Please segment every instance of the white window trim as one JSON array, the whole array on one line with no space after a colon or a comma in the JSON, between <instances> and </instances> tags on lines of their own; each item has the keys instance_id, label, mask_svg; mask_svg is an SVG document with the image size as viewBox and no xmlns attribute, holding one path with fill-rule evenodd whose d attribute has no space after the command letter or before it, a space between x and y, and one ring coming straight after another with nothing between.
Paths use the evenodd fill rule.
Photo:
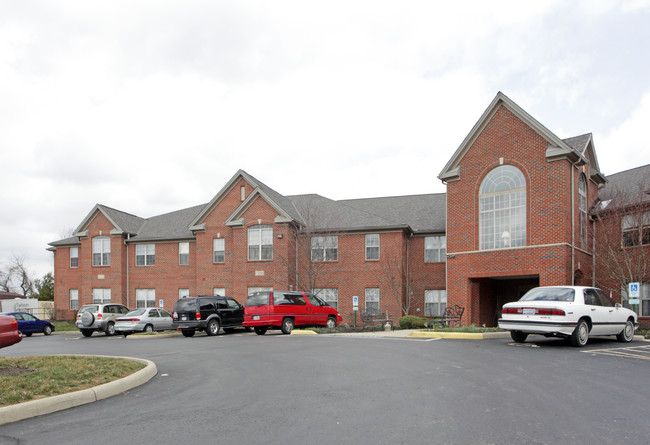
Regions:
<instances>
[{"instance_id":1,"label":"white window trim","mask_svg":"<svg viewBox=\"0 0 650 445\"><path fill-rule=\"evenodd\" d=\"M381 255L380 254L381 249L380 248L380 235L376 233L371 234L366 234L365 239L365 261L376 261L380 260ZM373 249L377 248L377 258L369 258L368 251L369 253L369 249ZM372 239L376 239L377 244L375 245L369 244L369 240L374 240Z\"/></svg>"},{"instance_id":2,"label":"white window trim","mask_svg":"<svg viewBox=\"0 0 650 445\"><path fill-rule=\"evenodd\" d=\"M225 263L225 238L213 238L213 252L212 259L213 263L217 264L221 264ZM217 261L216 257L217 253L218 252L222 253L223 257L223 260ZM222 247L222 249L217 251L217 247ZM217 246L217 244L222 244L222 246Z\"/></svg>"},{"instance_id":3,"label":"white window trim","mask_svg":"<svg viewBox=\"0 0 650 445\"><path fill-rule=\"evenodd\" d=\"M155 244L150 243L148 244L136 244L136 266L140 267L155 266ZM143 258L143 264L138 264L138 257ZM144 249L144 253L142 252Z\"/></svg>"},{"instance_id":4,"label":"white window trim","mask_svg":"<svg viewBox=\"0 0 650 445\"><path fill-rule=\"evenodd\" d=\"M190 251L189 242L179 242L179 265L182 266L189 266L190 262ZM182 262L185 255L187 259L186 263Z\"/></svg>"},{"instance_id":5,"label":"white window trim","mask_svg":"<svg viewBox=\"0 0 650 445\"><path fill-rule=\"evenodd\" d=\"M69 251L70 255L70 265L69 263L70 268L78 268L79 258L79 248L77 247L70 247ZM74 265L72 263L73 259L77 259L76 263L78 264ZM75 253L74 257L73 255L73 250Z\"/></svg>"}]
</instances>

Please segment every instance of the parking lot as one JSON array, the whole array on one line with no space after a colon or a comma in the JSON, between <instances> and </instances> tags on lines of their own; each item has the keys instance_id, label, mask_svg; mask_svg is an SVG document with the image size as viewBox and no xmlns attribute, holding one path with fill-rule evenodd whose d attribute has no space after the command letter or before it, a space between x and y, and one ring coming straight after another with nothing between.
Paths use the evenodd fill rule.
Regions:
<instances>
[{"instance_id":1,"label":"parking lot","mask_svg":"<svg viewBox=\"0 0 650 445\"><path fill-rule=\"evenodd\" d=\"M83 337L76 333L28 337L16 346L0 350L0 356L66 354L70 353L140 357L155 361L159 374L146 384L112 398L33 419L0 426L0 443L55 443L86 444L91 441L118 444L199 442L260 443L462 443L479 444L646 443L650 434L649 417L650 374L649 347L643 341L625 345L595 338L584 348L572 348L563 340L535 338L520 346L507 339L471 340L384 338L376 336L319 335L303 336L268 333L264 336L241 332L232 335L157 338Z\"/></svg>"}]
</instances>

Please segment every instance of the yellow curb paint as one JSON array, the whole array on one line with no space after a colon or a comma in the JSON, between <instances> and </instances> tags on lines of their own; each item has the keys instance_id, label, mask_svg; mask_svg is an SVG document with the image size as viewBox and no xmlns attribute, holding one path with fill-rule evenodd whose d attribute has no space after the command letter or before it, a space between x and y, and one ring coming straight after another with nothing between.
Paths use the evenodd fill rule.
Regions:
<instances>
[{"instance_id":1,"label":"yellow curb paint","mask_svg":"<svg viewBox=\"0 0 650 445\"><path fill-rule=\"evenodd\" d=\"M293 330L291 333L291 335L317 335L316 332L309 330Z\"/></svg>"},{"instance_id":2,"label":"yellow curb paint","mask_svg":"<svg viewBox=\"0 0 650 445\"><path fill-rule=\"evenodd\" d=\"M473 333L451 332L416 332L408 335L408 337L425 338L436 338L459 339L466 339L481 340L485 338L483 333Z\"/></svg>"}]
</instances>

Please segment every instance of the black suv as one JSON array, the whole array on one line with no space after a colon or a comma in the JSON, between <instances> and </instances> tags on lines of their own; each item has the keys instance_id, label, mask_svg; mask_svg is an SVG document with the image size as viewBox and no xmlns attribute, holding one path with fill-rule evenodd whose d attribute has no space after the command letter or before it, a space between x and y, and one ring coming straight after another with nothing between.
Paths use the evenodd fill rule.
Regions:
<instances>
[{"instance_id":1,"label":"black suv","mask_svg":"<svg viewBox=\"0 0 650 445\"><path fill-rule=\"evenodd\" d=\"M172 312L173 322L172 327L175 329L180 329L183 335L187 337L192 337L197 330L201 331L205 330L210 337L218 334L220 328L223 328L225 332L232 332L234 328L241 327L244 319L244 307L233 298L216 295L217 296L204 296L188 297L180 299L175 304Z\"/></svg>"}]
</instances>

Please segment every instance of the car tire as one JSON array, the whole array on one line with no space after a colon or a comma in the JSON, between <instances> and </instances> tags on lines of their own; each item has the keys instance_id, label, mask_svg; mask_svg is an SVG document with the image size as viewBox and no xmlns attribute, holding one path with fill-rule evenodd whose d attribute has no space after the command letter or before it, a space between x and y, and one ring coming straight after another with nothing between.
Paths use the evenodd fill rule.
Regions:
<instances>
[{"instance_id":1,"label":"car tire","mask_svg":"<svg viewBox=\"0 0 650 445\"><path fill-rule=\"evenodd\" d=\"M87 329L81 329L81 332L84 337L89 337L93 334L93 330Z\"/></svg>"},{"instance_id":2,"label":"car tire","mask_svg":"<svg viewBox=\"0 0 650 445\"><path fill-rule=\"evenodd\" d=\"M43 329L43 334L47 336L52 334L52 327L48 325L46 325Z\"/></svg>"},{"instance_id":3,"label":"car tire","mask_svg":"<svg viewBox=\"0 0 650 445\"><path fill-rule=\"evenodd\" d=\"M195 330L193 329L182 329L181 331L183 336L188 337L193 337L195 333Z\"/></svg>"},{"instance_id":4,"label":"car tire","mask_svg":"<svg viewBox=\"0 0 650 445\"><path fill-rule=\"evenodd\" d=\"M326 324L326 327L330 329L332 329L336 328L336 320L332 317L328 317Z\"/></svg>"},{"instance_id":5,"label":"car tire","mask_svg":"<svg viewBox=\"0 0 650 445\"><path fill-rule=\"evenodd\" d=\"M93 314L90 312L84 312L81 317L81 319L83 326L90 327L95 322L95 318Z\"/></svg>"},{"instance_id":6,"label":"car tire","mask_svg":"<svg viewBox=\"0 0 650 445\"><path fill-rule=\"evenodd\" d=\"M254 327L254 330L257 335L264 335L267 331L267 327Z\"/></svg>"},{"instance_id":7,"label":"car tire","mask_svg":"<svg viewBox=\"0 0 650 445\"><path fill-rule=\"evenodd\" d=\"M230 334L236 331L235 330L234 328L223 328L223 329L226 334Z\"/></svg>"},{"instance_id":8,"label":"car tire","mask_svg":"<svg viewBox=\"0 0 650 445\"><path fill-rule=\"evenodd\" d=\"M246 331L249 332L253 332L254 330L254 328L250 326L245 327Z\"/></svg>"},{"instance_id":9,"label":"car tire","mask_svg":"<svg viewBox=\"0 0 650 445\"><path fill-rule=\"evenodd\" d=\"M143 330L143 332L149 333L154 332L154 329L152 325L150 324L146 324Z\"/></svg>"},{"instance_id":10,"label":"car tire","mask_svg":"<svg viewBox=\"0 0 650 445\"><path fill-rule=\"evenodd\" d=\"M290 334L292 331L294 327L294 320L288 317L283 319L281 327L281 330L283 334Z\"/></svg>"},{"instance_id":11,"label":"car tire","mask_svg":"<svg viewBox=\"0 0 650 445\"><path fill-rule=\"evenodd\" d=\"M208 336L214 336L218 334L220 328L220 324L218 319L214 318L210 320L209 320L205 329Z\"/></svg>"},{"instance_id":12,"label":"car tire","mask_svg":"<svg viewBox=\"0 0 650 445\"><path fill-rule=\"evenodd\" d=\"M32 333L23 333L25 332L21 333L26 337L31 337Z\"/></svg>"},{"instance_id":13,"label":"car tire","mask_svg":"<svg viewBox=\"0 0 650 445\"><path fill-rule=\"evenodd\" d=\"M108 322L105 329L105 335L107 336L111 336L115 335L115 326L113 322Z\"/></svg>"},{"instance_id":14,"label":"car tire","mask_svg":"<svg viewBox=\"0 0 650 445\"><path fill-rule=\"evenodd\" d=\"M513 341L517 343L523 343L527 340L528 334L521 331L511 331L510 334Z\"/></svg>"},{"instance_id":15,"label":"car tire","mask_svg":"<svg viewBox=\"0 0 650 445\"><path fill-rule=\"evenodd\" d=\"M577 325L570 338L570 341L573 347L582 347L586 345L588 341L589 333L589 328L588 324L585 319L580 319Z\"/></svg>"},{"instance_id":16,"label":"car tire","mask_svg":"<svg viewBox=\"0 0 650 445\"><path fill-rule=\"evenodd\" d=\"M630 319L628 319L624 328L617 336L617 341L627 343L632 341L634 337L635 330L633 321Z\"/></svg>"}]
</instances>

